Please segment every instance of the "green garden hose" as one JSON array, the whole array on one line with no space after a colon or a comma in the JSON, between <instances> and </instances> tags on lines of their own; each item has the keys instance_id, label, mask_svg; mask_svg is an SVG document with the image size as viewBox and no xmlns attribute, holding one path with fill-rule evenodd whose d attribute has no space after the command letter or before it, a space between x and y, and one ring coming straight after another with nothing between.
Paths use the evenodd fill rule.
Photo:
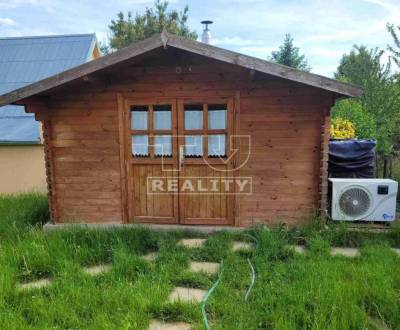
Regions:
<instances>
[{"instance_id":1,"label":"green garden hose","mask_svg":"<svg viewBox=\"0 0 400 330\"><path fill-rule=\"evenodd\" d=\"M221 261L221 265L219 275L217 280L208 291L204 297L202 301L201 306L202 317L204 325L207 330L211 330L207 317L206 311L205 310L205 306L208 299L211 294L216 288L219 284L221 280L223 271L223 258Z\"/></svg>"},{"instance_id":2,"label":"green garden hose","mask_svg":"<svg viewBox=\"0 0 400 330\"><path fill-rule=\"evenodd\" d=\"M207 314L205 309L206 303L209 297L219 284L222 278L223 268L223 258L221 261L221 265L219 275L217 280L216 281L208 291L204 297L201 303L202 320L206 329L207 330L211 330L211 328L208 321ZM247 258L251 271L251 281L248 289L246 292L245 297L245 301L247 301L251 291L254 285L256 276L255 270L249 258ZM258 248L259 243L258 241L254 236L248 234L245 236L249 236L256 244L256 251Z\"/></svg>"},{"instance_id":3,"label":"green garden hose","mask_svg":"<svg viewBox=\"0 0 400 330\"><path fill-rule=\"evenodd\" d=\"M248 263L250 267L251 273L251 279L250 284L246 292L244 300L247 302L248 298L253 287L255 282L256 275L255 270L249 258L247 258ZM249 234L246 234L246 236L250 237L256 244L255 250L256 249L257 251L259 243L257 239L253 236Z\"/></svg>"},{"instance_id":4,"label":"green garden hose","mask_svg":"<svg viewBox=\"0 0 400 330\"><path fill-rule=\"evenodd\" d=\"M251 271L251 281L248 290L246 292L244 300L247 301L251 291L254 285L256 275L255 272L254 268L249 258L247 258L247 260L249 264Z\"/></svg>"}]
</instances>

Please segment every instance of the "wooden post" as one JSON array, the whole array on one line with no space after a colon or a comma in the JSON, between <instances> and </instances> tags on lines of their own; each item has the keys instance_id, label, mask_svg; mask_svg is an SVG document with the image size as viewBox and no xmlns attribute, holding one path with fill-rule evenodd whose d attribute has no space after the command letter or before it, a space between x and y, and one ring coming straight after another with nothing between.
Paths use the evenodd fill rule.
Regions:
<instances>
[{"instance_id":1,"label":"wooden post","mask_svg":"<svg viewBox=\"0 0 400 330\"><path fill-rule=\"evenodd\" d=\"M120 177L121 197L121 201L122 211L121 209L122 221L124 223L129 223L128 214L128 193L127 182L128 178L127 173L127 165L125 147L126 149L126 138L125 134L126 130L124 100L122 95L119 93L117 94L118 110L119 134L119 147L120 157Z\"/></svg>"},{"instance_id":2,"label":"wooden post","mask_svg":"<svg viewBox=\"0 0 400 330\"><path fill-rule=\"evenodd\" d=\"M319 213L322 218L325 219L327 215L328 205L328 153L330 134L330 109L334 102L333 97L332 100L327 107L326 102L322 102L324 107L321 116L321 129L320 162L319 190Z\"/></svg>"}]
</instances>

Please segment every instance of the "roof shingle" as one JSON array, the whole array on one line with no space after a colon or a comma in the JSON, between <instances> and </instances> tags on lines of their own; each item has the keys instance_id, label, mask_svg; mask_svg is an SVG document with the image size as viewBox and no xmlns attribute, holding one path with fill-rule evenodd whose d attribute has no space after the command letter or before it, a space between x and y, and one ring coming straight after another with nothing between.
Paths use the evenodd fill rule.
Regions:
<instances>
[{"instance_id":1,"label":"roof shingle","mask_svg":"<svg viewBox=\"0 0 400 330\"><path fill-rule=\"evenodd\" d=\"M96 36L92 34L49 36L29 37L0 38L0 94L6 93L51 76L91 60L91 56L96 45ZM39 123L35 121L33 114L25 114L23 107L19 106L5 106L0 108L0 143L40 143Z\"/></svg>"}]
</instances>

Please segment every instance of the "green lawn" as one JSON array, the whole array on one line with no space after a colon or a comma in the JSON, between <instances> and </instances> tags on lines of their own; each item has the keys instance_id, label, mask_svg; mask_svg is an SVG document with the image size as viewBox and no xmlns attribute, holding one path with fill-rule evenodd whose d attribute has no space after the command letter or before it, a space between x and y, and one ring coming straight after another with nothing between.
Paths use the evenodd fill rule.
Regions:
<instances>
[{"instance_id":1,"label":"green lawn","mask_svg":"<svg viewBox=\"0 0 400 330\"><path fill-rule=\"evenodd\" d=\"M316 223L298 232L279 229L270 231L258 228L248 232L258 240L257 249L250 253L235 253L230 250L233 240L252 241L245 233L220 233L209 236L205 246L199 249L188 249L175 244L180 238L199 236L180 232L170 233L155 232L138 228L103 230L72 229L53 232L43 232L39 225L48 219L46 197L30 194L15 197L9 196L0 198L0 329L24 329L29 328L52 329L64 328L73 329L146 329L151 318L187 321L192 323L194 329L203 329L200 305L166 302L173 287L178 285L209 289L217 278L188 272L189 260L224 261L222 280L209 299L206 309L212 329L377 329L384 324L393 329L400 329L400 258L389 247L400 247L400 231L398 227L386 234L349 233L344 227L320 228ZM361 256L356 259L329 256L329 246L360 246ZM15 289L18 283L49 276L53 281L51 286L37 290L23 291ZM113 270L96 277L87 276L81 267L112 262ZM248 257L256 270L256 280L247 302L243 299L251 279ZM287 244L306 243L308 251L305 255L297 254ZM141 256L150 251L159 251L159 257L153 262L144 261Z\"/></svg>"}]
</instances>

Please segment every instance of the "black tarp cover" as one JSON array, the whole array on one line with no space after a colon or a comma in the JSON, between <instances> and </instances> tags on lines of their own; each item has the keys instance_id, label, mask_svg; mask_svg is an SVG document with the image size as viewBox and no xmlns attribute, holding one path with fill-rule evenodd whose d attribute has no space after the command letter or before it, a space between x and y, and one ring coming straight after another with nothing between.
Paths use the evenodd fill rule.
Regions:
<instances>
[{"instance_id":1,"label":"black tarp cover","mask_svg":"<svg viewBox=\"0 0 400 330\"><path fill-rule=\"evenodd\" d=\"M343 178L374 178L375 152L376 140L371 139L363 140L358 140L331 140L329 143L329 154L328 171L330 177Z\"/></svg>"}]
</instances>

